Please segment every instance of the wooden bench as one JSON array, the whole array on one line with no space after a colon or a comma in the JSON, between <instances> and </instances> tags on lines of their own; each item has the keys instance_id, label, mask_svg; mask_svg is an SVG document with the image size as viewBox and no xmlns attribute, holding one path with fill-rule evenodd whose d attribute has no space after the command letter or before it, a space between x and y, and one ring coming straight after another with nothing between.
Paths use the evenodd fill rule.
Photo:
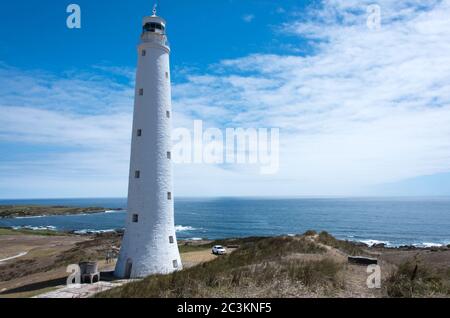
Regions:
<instances>
[{"instance_id":1,"label":"wooden bench","mask_svg":"<svg viewBox=\"0 0 450 318\"><path fill-rule=\"evenodd\" d=\"M376 258L372 258L360 256L348 256L348 262L351 263L359 265L370 265L374 264L376 265L378 264L378 260Z\"/></svg>"}]
</instances>

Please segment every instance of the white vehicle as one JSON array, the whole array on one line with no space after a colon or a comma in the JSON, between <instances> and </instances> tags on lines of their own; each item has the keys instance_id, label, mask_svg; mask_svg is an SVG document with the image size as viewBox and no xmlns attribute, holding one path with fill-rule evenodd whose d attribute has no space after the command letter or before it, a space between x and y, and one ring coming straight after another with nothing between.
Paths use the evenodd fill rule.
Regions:
<instances>
[{"instance_id":1,"label":"white vehicle","mask_svg":"<svg viewBox=\"0 0 450 318\"><path fill-rule=\"evenodd\" d=\"M223 255L227 253L225 248L223 246L219 245L214 245L212 249L212 253L216 255Z\"/></svg>"}]
</instances>

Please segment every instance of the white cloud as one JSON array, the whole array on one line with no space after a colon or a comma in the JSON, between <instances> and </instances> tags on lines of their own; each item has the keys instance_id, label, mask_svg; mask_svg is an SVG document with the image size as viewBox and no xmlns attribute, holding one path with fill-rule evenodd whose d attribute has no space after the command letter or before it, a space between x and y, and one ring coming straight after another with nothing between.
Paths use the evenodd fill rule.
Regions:
<instances>
[{"instance_id":1,"label":"white cloud","mask_svg":"<svg viewBox=\"0 0 450 318\"><path fill-rule=\"evenodd\" d=\"M242 19L245 22L249 23L253 21L255 19L255 15L251 14L247 14L243 16Z\"/></svg>"},{"instance_id":2,"label":"white cloud","mask_svg":"<svg viewBox=\"0 0 450 318\"><path fill-rule=\"evenodd\" d=\"M366 23L368 1L333 1L298 14L283 28L292 35L311 40L310 55L279 55L257 54L218 63L208 72L191 74L186 81L173 86L175 126L191 127L193 119L204 119L209 126L226 127L280 127L281 138L280 173L274 176L262 176L252 167L178 165L175 169L177 195L297 195L358 194L375 185L450 171L450 18L450 1L378 1L382 11L382 25L379 31L368 30ZM102 72L112 72L127 79L124 83L119 79L95 73L57 75L40 72L23 72L0 64L0 142L38 146L54 145L60 148L56 153L45 151L34 157L13 156L1 161L0 174L0 194L5 197L26 188L30 197L45 191L45 197L59 192L63 196L110 196L126 194L133 87L131 70L100 66Z\"/></svg>"},{"instance_id":3,"label":"white cloud","mask_svg":"<svg viewBox=\"0 0 450 318\"><path fill-rule=\"evenodd\" d=\"M280 127L282 136L281 173L269 184L255 176L241 174L240 180L253 180L253 191L258 192L268 188L279 194L343 194L363 192L365 187L404 179L450 171L450 20L450 1L435 1L424 4L418 1L397 2L379 1L382 11L382 26L380 31L368 30L366 23L366 4L360 1L327 1L326 5L303 14L302 18L285 25L285 29L293 34L314 40L314 54L306 56L256 55L221 62L220 73L208 75L208 82L203 83L192 80L183 87L189 87L191 96L183 96L182 102L189 105L189 101L208 96L208 106L212 109L218 107L227 110L215 124L255 125Z\"/></svg>"},{"instance_id":4,"label":"white cloud","mask_svg":"<svg viewBox=\"0 0 450 318\"><path fill-rule=\"evenodd\" d=\"M79 73L58 75L35 71L26 72L3 65L0 69L0 144L2 151L0 161L0 197L103 196L125 195L128 166L133 88L129 83L123 84L94 73Z\"/></svg>"}]
</instances>

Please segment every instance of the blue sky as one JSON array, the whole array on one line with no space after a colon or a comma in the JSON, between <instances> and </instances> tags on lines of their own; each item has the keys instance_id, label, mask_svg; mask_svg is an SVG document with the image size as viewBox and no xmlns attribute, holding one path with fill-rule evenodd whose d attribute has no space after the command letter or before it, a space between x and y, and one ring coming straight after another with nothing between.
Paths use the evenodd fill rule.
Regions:
<instances>
[{"instance_id":1,"label":"blue sky","mask_svg":"<svg viewBox=\"0 0 450 318\"><path fill-rule=\"evenodd\" d=\"M153 1L135 0L130 2L101 0L97 1L80 0L75 2L82 8L82 30L71 30L66 27L66 6L73 2L46 0L42 1L30 0L31 1L3 4L0 14L2 28L0 32L1 44L0 51L3 61L14 62L14 66L27 69L41 69L58 72L64 72L71 68L76 70L89 68L93 65L104 63L108 65L134 67L136 59L135 50L141 26L141 20L144 15L151 13ZM173 67L196 67L202 69L221 60L240 57L252 53L283 53L283 49L278 46L281 40L289 42L289 36L283 36L283 32L277 32L276 26L288 20L283 8L300 11L306 1L284 1L280 3L266 0L216 1L201 0L197 1L166 0L159 2L159 12L168 22L170 40L173 51L171 58ZM30 51L34 52L31 60Z\"/></svg>"},{"instance_id":2,"label":"blue sky","mask_svg":"<svg viewBox=\"0 0 450 318\"><path fill-rule=\"evenodd\" d=\"M287 1L244 0L190 1L161 0L158 13L167 20L171 52L173 90L174 126L191 128L193 120L198 119L213 127L277 127L281 130L280 170L276 175L262 176L248 166L175 165L175 191L179 196L299 195L450 195L450 18L449 0L417 1L376 1L381 9L381 30L372 30L367 27L367 8L374 1ZM99 197L126 196L136 53L142 17L150 13L153 3L146 1L75 1L82 9L82 29L73 31L66 27L66 8L70 1L31 0L24 2L3 3L0 13L0 198Z\"/></svg>"}]
</instances>

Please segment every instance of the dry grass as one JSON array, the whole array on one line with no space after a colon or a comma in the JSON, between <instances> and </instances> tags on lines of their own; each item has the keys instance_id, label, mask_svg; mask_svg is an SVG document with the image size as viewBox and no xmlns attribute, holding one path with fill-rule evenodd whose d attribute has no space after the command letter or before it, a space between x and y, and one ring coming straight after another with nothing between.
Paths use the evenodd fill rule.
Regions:
<instances>
[{"instance_id":1,"label":"dry grass","mask_svg":"<svg viewBox=\"0 0 450 318\"><path fill-rule=\"evenodd\" d=\"M118 245L119 238L105 234L93 239L75 243L73 246L62 252L58 249L53 251L36 249L29 252L27 256L22 259L15 260L14 262L6 264L0 264L0 281L4 282L36 273L43 272L71 264L76 264L82 261L96 261L100 259L104 259L107 251L114 245Z\"/></svg>"},{"instance_id":2,"label":"dry grass","mask_svg":"<svg viewBox=\"0 0 450 318\"><path fill-rule=\"evenodd\" d=\"M4 228L0 228L0 235L30 235L51 236L62 236L67 235L66 233L53 231L49 230L40 230L20 229L16 230L14 229Z\"/></svg>"},{"instance_id":3,"label":"dry grass","mask_svg":"<svg viewBox=\"0 0 450 318\"><path fill-rule=\"evenodd\" d=\"M329 259L314 261L304 261L297 259L290 259L285 257L293 253L323 253L326 249L302 237L279 237L275 238L257 238L247 239L234 253L188 269L168 275L157 275L148 277L142 281L131 283L98 295L98 297L169 297L180 298L203 297L237 297L256 296L252 293L258 292L258 296L273 296L274 291L280 290L275 296L283 297L290 295L283 294L283 290L295 290L301 287L312 291L318 289L334 289L340 286L338 274L343 266ZM277 289L280 285L293 287L289 288Z\"/></svg>"},{"instance_id":4,"label":"dry grass","mask_svg":"<svg viewBox=\"0 0 450 318\"><path fill-rule=\"evenodd\" d=\"M414 261L410 260L401 264L387 279L385 283L386 292L389 297L400 297L404 298L421 297L448 297L450 294L450 269L445 272L441 272L424 265L419 261Z\"/></svg>"},{"instance_id":5,"label":"dry grass","mask_svg":"<svg viewBox=\"0 0 450 318\"><path fill-rule=\"evenodd\" d=\"M365 253L364 249L357 245L353 242L339 240L335 238L327 232L323 231L318 236L318 242L336 248L349 255L365 255Z\"/></svg>"},{"instance_id":6,"label":"dry grass","mask_svg":"<svg viewBox=\"0 0 450 318\"><path fill-rule=\"evenodd\" d=\"M443 249L437 251L427 250L410 251L399 249L377 249L378 257L387 267L383 267L383 287L376 294L366 288L366 268L346 264L346 254L368 254L372 250L347 241L339 241L326 232L318 233L309 230L303 236L266 238L258 237L210 242L192 242L180 246L181 253L194 254L191 266L182 271L167 275L157 275L148 277L141 281L128 284L98 295L98 297L165 297L184 298L221 297L331 297L450 297L450 268L448 261L450 252ZM61 269L57 277L64 277L64 266L71 263L77 263L82 260L98 260L104 258L106 250L113 246L119 246L120 236L106 234L88 240L75 242L69 246L53 247L46 249L34 249L25 257L0 266L0 280L15 277L24 281L28 277L38 277L38 273L43 273L56 268ZM229 255L217 257L206 257L198 266L200 256L209 255L210 249L215 244L240 247ZM41 236L32 238L47 241L58 240ZM67 241L68 237L60 237L57 242Z\"/></svg>"}]
</instances>

